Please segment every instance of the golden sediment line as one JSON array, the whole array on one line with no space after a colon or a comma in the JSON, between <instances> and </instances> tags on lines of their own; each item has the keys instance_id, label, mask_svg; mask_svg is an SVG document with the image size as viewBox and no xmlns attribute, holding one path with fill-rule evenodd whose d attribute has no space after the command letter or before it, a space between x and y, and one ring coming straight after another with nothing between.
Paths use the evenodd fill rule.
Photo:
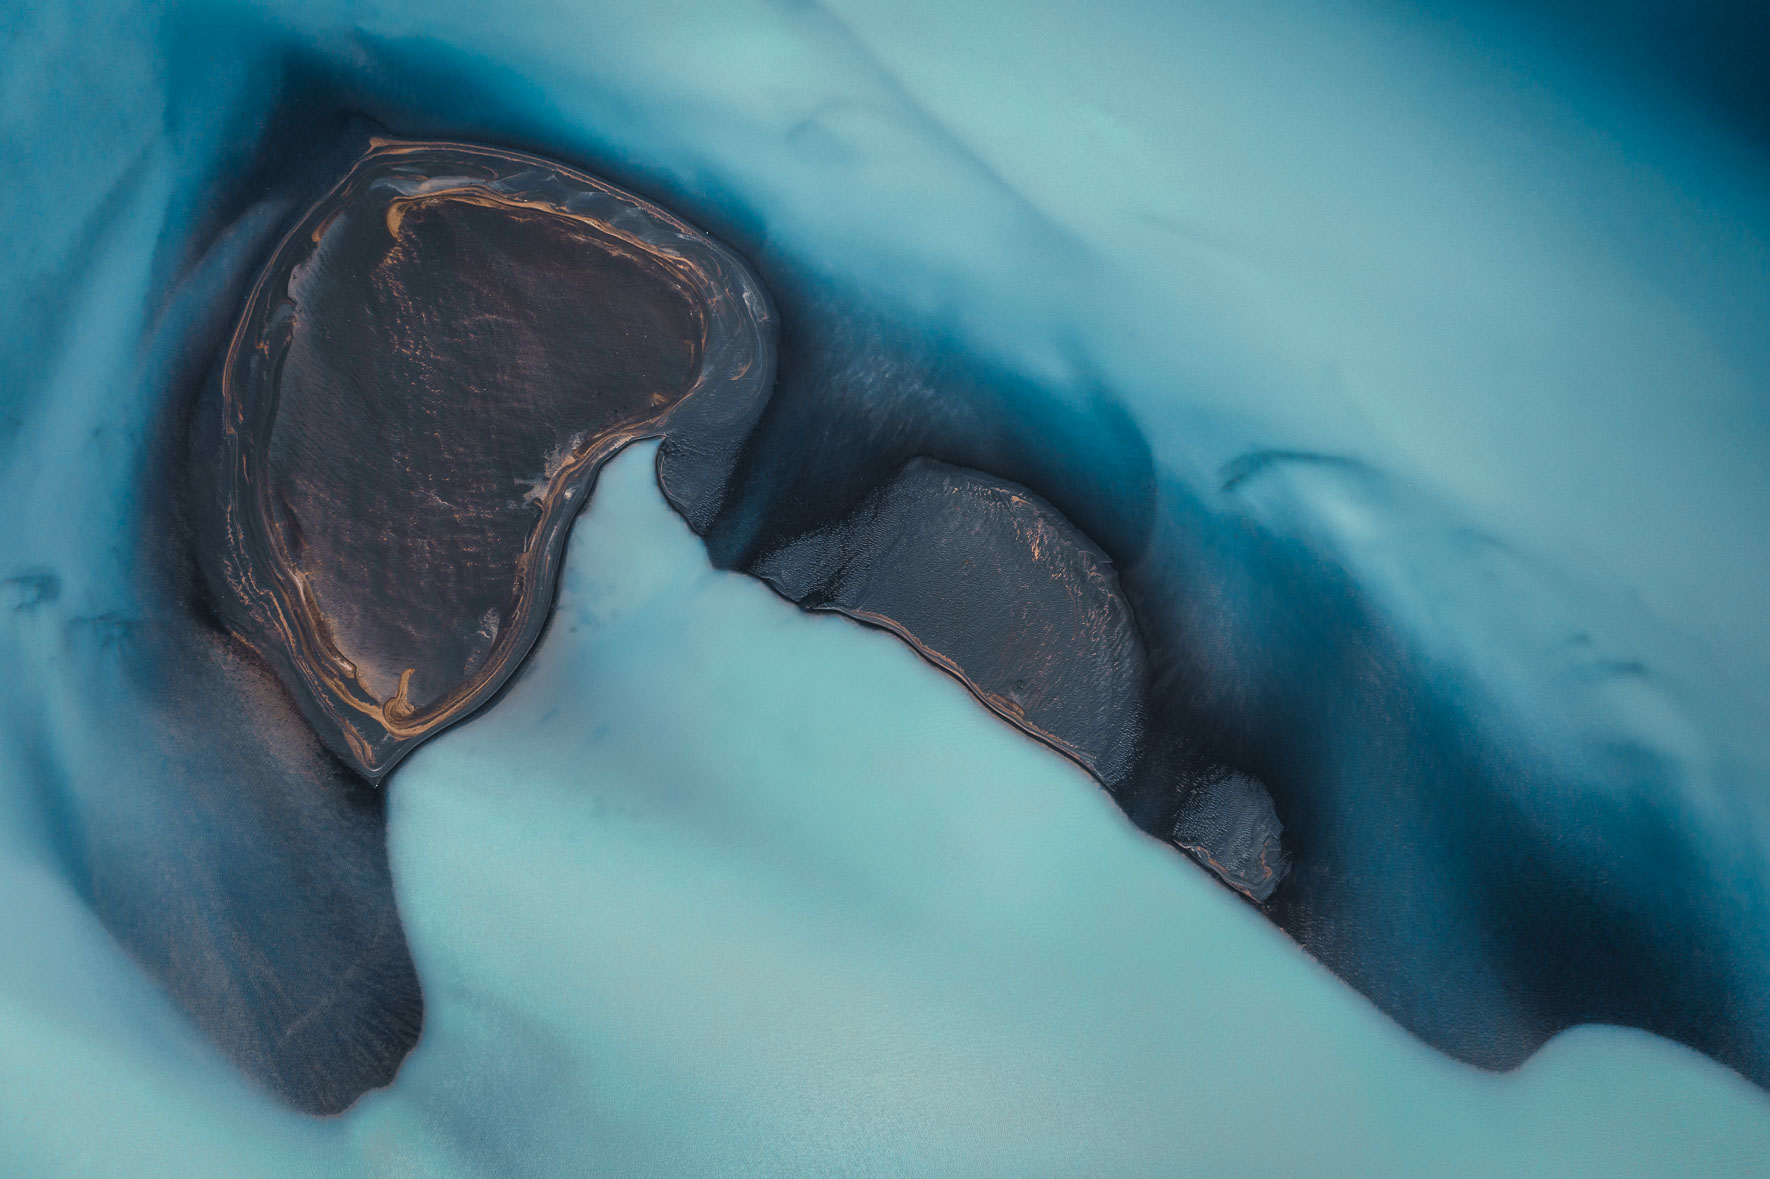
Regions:
<instances>
[{"instance_id":1,"label":"golden sediment line","mask_svg":"<svg viewBox=\"0 0 1770 1179\"><path fill-rule=\"evenodd\" d=\"M1074 762L1099 782L1106 782L1105 775L1095 759L1069 741L1041 727L1027 718L1021 705L981 686L951 657L926 643L901 622L885 614L833 603L813 607L818 610L841 614L854 620L892 633L908 644L923 658L960 682L979 701L1009 723Z\"/></svg>"}]
</instances>

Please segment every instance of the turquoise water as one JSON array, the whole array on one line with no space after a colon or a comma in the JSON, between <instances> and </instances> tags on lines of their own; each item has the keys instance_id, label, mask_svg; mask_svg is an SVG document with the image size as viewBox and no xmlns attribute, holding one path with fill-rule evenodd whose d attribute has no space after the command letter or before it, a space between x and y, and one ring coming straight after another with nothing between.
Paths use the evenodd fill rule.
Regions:
<instances>
[{"instance_id":1,"label":"turquoise water","mask_svg":"<svg viewBox=\"0 0 1770 1179\"><path fill-rule=\"evenodd\" d=\"M241 1082L104 934L52 855L45 812L58 789L122 814L167 772L114 636L143 618L136 497L183 332L251 235L203 237L203 212L266 115L285 53L342 74L376 65L382 113L421 130L517 140L616 164L712 224L742 225L806 267L910 310L969 349L1067 390L1109 383L1148 440L1168 490L1206 486L1251 446L1349 454L1378 478L1296 469L1260 488L1249 509L1262 524L1334 551L1431 663L1478 682L1523 736L1569 761L1624 740L1660 756L1680 810L1745 881L1761 880L1770 830L1770 617L1759 604L1770 563L1768 208L1762 156L1697 113L1495 24L1447 28L1387 8L1299 3L1267 16L1208 6L911 4L880 5L282 4L21 5L4 19L0 429L0 947L0 1170L25 1174L738 1172L1762 1173L1770 1156L1770 1102L1731 1073L1669 1042L1617 1028L1574 1029L1509 1076L1470 1071L1419 1045L1194 867L1136 834L1078 770L998 722L892 638L793 610L756 582L719 572L654 492L642 450L616 461L573 537L559 613L534 661L496 709L420 752L390 783L394 879L428 1002L425 1037L395 1084L334 1121L297 1118ZM1654 677L1593 679L1597 658L1650 664Z\"/></svg>"}]
</instances>

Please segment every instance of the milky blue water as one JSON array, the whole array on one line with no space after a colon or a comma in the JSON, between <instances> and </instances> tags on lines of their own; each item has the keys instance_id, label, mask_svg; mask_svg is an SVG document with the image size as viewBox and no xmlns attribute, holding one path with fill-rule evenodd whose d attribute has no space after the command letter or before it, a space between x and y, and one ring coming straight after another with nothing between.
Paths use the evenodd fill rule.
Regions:
<instances>
[{"instance_id":1,"label":"milky blue water","mask_svg":"<svg viewBox=\"0 0 1770 1179\"><path fill-rule=\"evenodd\" d=\"M1199 871L1135 833L1081 772L998 722L891 638L795 611L755 582L719 572L651 485L643 451L616 461L572 539L559 614L531 665L497 708L420 752L389 781L394 881L427 1000L425 1037L392 1088L325 1122L292 1115L238 1079L104 934L59 869L46 816L59 789L124 807L163 773L139 685L114 655L119 628L142 627L138 481L205 287L254 253L249 225L214 240L204 212L260 129L287 61L347 78L401 130L519 142L611 161L708 222L740 223L804 266L939 327L966 348L1059 389L1110 384L1156 455L1167 497L1208 485L1250 448L1337 453L1363 466L1290 466L1247 492L1252 519L1335 553L1430 664L1481 687L1490 722L1571 763L1624 741L1660 757L1667 800L1749 890L1761 887L1770 831L1770 531L1770 178L1760 151L1694 106L1498 20L1440 21L1394 5L926 4L57 4L31 1L0 18L0 769L0 1169L24 1174L933 1172L1762 1173L1770 1153L1770 1102L1727 1070L1643 1032L1577 1028L1508 1076L1477 1073L1423 1048ZM1634 660L1653 676L1589 675Z\"/></svg>"},{"instance_id":2,"label":"milky blue water","mask_svg":"<svg viewBox=\"0 0 1770 1179\"><path fill-rule=\"evenodd\" d=\"M997 722L961 688L887 635L799 612L750 579L716 571L652 482L648 445L614 461L573 535L558 611L546 643L498 709L426 747L392 780L391 836L399 901L428 998L425 1037L391 1088L368 1096L341 1119L304 1120L251 1093L177 1026L78 910L11 858L7 939L34 952L4 975L5 1152L22 1173L228 1174L895 1173L1501 1173L1750 1172L1770 1149L1770 1108L1759 1091L1687 1050L1639 1032L1592 1028L1564 1034L1514 1075L1496 1076L1453 1063L1407 1036L1225 890L1133 830L1081 770Z\"/></svg>"}]
</instances>

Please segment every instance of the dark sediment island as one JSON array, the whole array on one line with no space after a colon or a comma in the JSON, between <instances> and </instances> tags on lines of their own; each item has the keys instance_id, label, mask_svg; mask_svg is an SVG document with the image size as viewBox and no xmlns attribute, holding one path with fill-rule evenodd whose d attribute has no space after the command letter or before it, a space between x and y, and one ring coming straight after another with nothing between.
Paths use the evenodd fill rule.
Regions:
<instances>
[{"instance_id":1,"label":"dark sediment island","mask_svg":"<svg viewBox=\"0 0 1770 1179\"><path fill-rule=\"evenodd\" d=\"M837 525L805 534L769 553L752 570L806 608L832 610L901 635L929 660L955 674L993 711L1076 760L1103 782L1118 782L1130 769L1139 745L1146 672L1143 648L1109 559L1049 506L1026 489L924 457L910 461Z\"/></svg>"},{"instance_id":2,"label":"dark sediment island","mask_svg":"<svg viewBox=\"0 0 1770 1179\"><path fill-rule=\"evenodd\" d=\"M229 620L272 662L322 739L367 779L377 780L420 741L489 700L536 641L550 607L565 534L604 461L628 442L662 432L686 401L718 399L737 434L760 407L770 382L767 304L753 278L731 254L653 205L558 164L486 147L379 140L284 239L252 292L222 372L222 477L214 499L225 518L225 548L213 561ZM701 455L717 478L721 455Z\"/></svg>"}]
</instances>

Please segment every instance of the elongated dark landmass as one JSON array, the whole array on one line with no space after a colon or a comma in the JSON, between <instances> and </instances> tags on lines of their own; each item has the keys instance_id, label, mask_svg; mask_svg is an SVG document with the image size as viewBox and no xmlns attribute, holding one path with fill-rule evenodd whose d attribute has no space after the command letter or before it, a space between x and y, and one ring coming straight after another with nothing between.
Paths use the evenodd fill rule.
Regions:
<instances>
[{"instance_id":1,"label":"elongated dark landmass","mask_svg":"<svg viewBox=\"0 0 1770 1179\"><path fill-rule=\"evenodd\" d=\"M735 256L658 208L579 172L530 156L464 144L378 140L282 241L249 297L222 370L222 475L216 498L225 519L225 551L212 563L228 619L273 664L323 741L366 778L378 781L410 748L490 699L535 642L550 606L565 533L604 460L630 441L662 432L686 401L719 401L704 412L739 439L770 387L769 312L760 288ZM712 483L723 477L716 447L697 456Z\"/></svg>"},{"instance_id":2,"label":"elongated dark landmass","mask_svg":"<svg viewBox=\"0 0 1770 1179\"><path fill-rule=\"evenodd\" d=\"M839 612L898 634L934 663L956 674L994 711L1073 758L1103 782L1117 782L1129 771L1138 750L1146 675L1143 647L1109 559L1048 505L1023 487L923 457L910 461L839 524L803 535L762 558L752 569L802 606Z\"/></svg>"}]
</instances>

